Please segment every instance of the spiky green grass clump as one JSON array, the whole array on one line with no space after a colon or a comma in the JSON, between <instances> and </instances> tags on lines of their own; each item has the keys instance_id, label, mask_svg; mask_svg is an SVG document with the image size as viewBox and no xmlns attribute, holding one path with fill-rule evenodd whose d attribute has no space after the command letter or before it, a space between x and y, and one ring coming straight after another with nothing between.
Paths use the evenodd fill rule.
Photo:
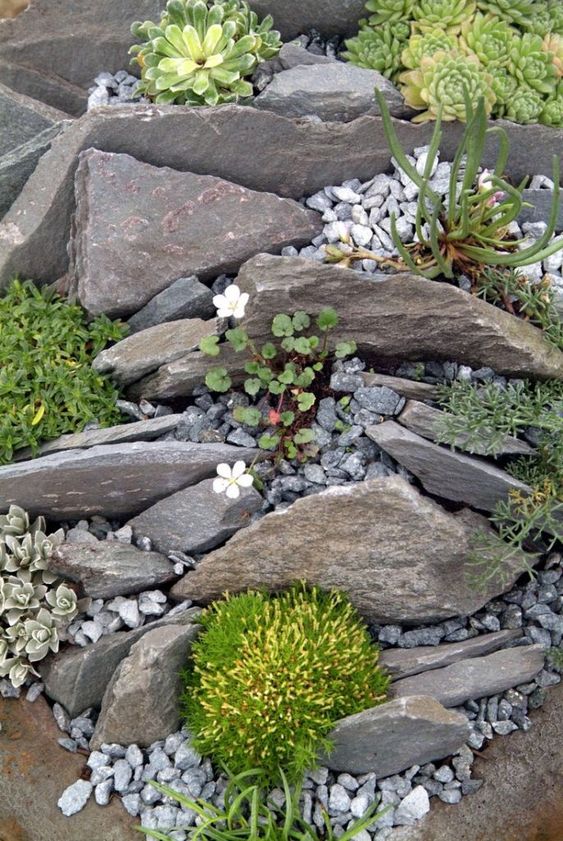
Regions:
<instances>
[{"instance_id":1,"label":"spiky green grass clump","mask_svg":"<svg viewBox=\"0 0 563 841\"><path fill-rule=\"evenodd\" d=\"M184 710L195 748L235 773L259 767L275 782L278 778L278 769L282 767L290 780L298 781L306 770L315 766L319 751L331 749L327 735L336 720L385 701L388 679L378 666L378 650L373 644L366 627L344 594L297 585L275 597L263 592L248 592L213 604L202 615L203 632L193 649L193 666L186 674Z\"/></svg>"}]
</instances>

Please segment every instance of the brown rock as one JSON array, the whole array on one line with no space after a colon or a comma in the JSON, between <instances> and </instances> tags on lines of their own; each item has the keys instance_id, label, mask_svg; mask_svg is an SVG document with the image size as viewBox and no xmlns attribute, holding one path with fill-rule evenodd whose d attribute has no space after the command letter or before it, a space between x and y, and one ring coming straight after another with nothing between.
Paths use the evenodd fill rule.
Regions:
<instances>
[{"instance_id":1,"label":"brown rock","mask_svg":"<svg viewBox=\"0 0 563 841\"><path fill-rule=\"evenodd\" d=\"M273 590L282 588L299 579L344 591L363 615L375 622L423 623L473 613L503 589L489 581L486 591L479 592L467 583L469 543L476 530L490 528L484 518L469 511L451 515L398 476L331 488L324 492L300 499L285 510L271 513L230 539L224 547L212 552L172 588L171 594L178 599L190 598L204 602L219 598L224 591L239 592L247 588L266 587ZM512 580L516 578L522 567L514 561Z\"/></svg>"}]
</instances>

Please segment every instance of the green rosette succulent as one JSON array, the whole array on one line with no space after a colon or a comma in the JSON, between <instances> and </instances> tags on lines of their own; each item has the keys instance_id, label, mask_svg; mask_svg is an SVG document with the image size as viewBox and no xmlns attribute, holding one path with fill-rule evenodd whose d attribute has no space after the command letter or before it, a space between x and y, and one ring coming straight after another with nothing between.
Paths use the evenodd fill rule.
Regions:
<instances>
[{"instance_id":1,"label":"green rosette succulent","mask_svg":"<svg viewBox=\"0 0 563 841\"><path fill-rule=\"evenodd\" d=\"M413 15L415 28L422 32L434 32L438 30L446 31L451 34L458 34L464 21L470 18L474 14L476 6L475 0L416 0L413 7Z\"/></svg>"},{"instance_id":2,"label":"green rosette succulent","mask_svg":"<svg viewBox=\"0 0 563 841\"><path fill-rule=\"evenodd\" d=\"M530 33L525 33L522 37L514 39L511 45L509 62L508 66L510 71L520 83L529 87L541 93L550 94L554 92L556 83L556 73L552 53L544 49L541 37Z\"/></svg>"},{"instance_id":3,"label":"green rosette succulent","mask_svg":"<svg viewBox=\"0 0 563 841\"><path fill-rule=\"evenodd\" d=\"M559 0L548 0L548 9L551 23L551 27L550 31L555 34L559 35L563 37L563 3Z\"/></svg>"},{"instance_id":4,"label":"green rosette succulent","mask_svg":"<svg viewBox=\"0 0 563 841\"><path fill-rule=\"evenodd\" d=\"M524 26L533 19L536 0L477 0L477 5L480 11L486 13L490 13L510 23L520 26Z\"/></svg>"},{"instance_id":5,"label":"green rosette succulent","mask_svg":"<svg viewBox=\"0 0 563 841\"><path fill-rule=\"evenodd\" d=\"M373 26L388 22L409 21L411 17L415 0L368 0L365 5L366 9L373 13L369 18L369 24Z\"/></svg>"},{"instance_id":6,"label":"green rosette succulent","mask_svg":"<svg viewBox=\"0 0 563 841\"><path fill-rule=\"evenodd\" d=\"M415 69L419 67L423 56L431 56L440 51L452 51L457 45L457 38L442 31L437 31L424 34L413 34L409 39L408 44L402 52L401 59L403 66L408 69Z\"/></svg>"},{"instance_id":7,"label":"green rosette succulent","mask_svg":"<svg viewBox=\"0 0 563 841\"><path fill-rule=\"evenodd\" d=\"M401 91L407 104L417 110L427 109L414 118L413 122L417 123L435 120L440 110L444 121L466 120L466 93L472 103L476 103L482 96L487 116L491 113L495 100L495 95L492 88L493 78L482 66L476 56L453 52L440 51L431 56L424 56L418 69L402 73L399 77Z\"/></svg>"},{"instance_id":8,"label":"green rosette succulent","mask_svg":"<svg viewBox=\"0 0 563 841\"><path fill-rule=\"evenodd\" d=\"M563 127L563 81L560 81L555 94L544 102L544 106L539 116L539 122L550 126L559 127Z\"/></svg>"},{"instance_id":9,"label":"green rosette succulent","mask_svg":"<svg viewBox=\"0 0 563 841\"><path fill-rule=\"evenodd\" d=\"M385 24L375 29L367 28L360 31L357 36L345 42L346 50L342 54L343 58L360 67L375 70L388 78L392 78L401 66L400 54L404 43L394 35L390 24Z\"/></svg>"},{"instance_id":10,"label":"green rosette succulent","mask_svg":"<svg viewBox=\"0 0 563 841\"><path fill-rule=\"evenodd\" d=\"M483 65L508 66L512 42L517 34L516 30L505 21L490 15L484 15L478 12L473 19L467 20L462 24L460 42L461 47L466 53L476 55Z\"/></svg>"},{"instance_id":11,"label":"green rosette succulent","mask_svg":"<svg viewBox=\"0 0 563 841\"><path fill-rule=\"evenodd\" d=\"M506 106L504 115L507 119L520 124L528 124L537 123L546 101L538 91L526 86L519 86L508 102Z\"/></svg>"},{"instance_id":12,"label":"green rosette succulent","mask_svg":"<svg viewBox=\"0 0 563 841\"><path fill-rule=\"evenodd\" d=\"M543 38L553 30L553 21L548 6L547 2L537 2L534 8L532 18L521 24L521 28L528 32L539 35Z\"/></svg>"},{"instance_id":13,"label":"green rosette succulent","mask_svg":"<svg viewBox=\"0 0 563 841\"><path fill-rule=\"evenodd\" d=\"M553 33L546 35L542 42L544 51L551 55L555 70L556 75L560 80L563 76L563 37Z\"/></svg>"},{"instance_id":14,"label":"green rosette succulent","mask_svg":"<svg viewBox=\"0 0 563 841\"><path fill-rule=\"evenodd\" d=\"M493 109L494 116L504 116L506 107L514 95L518 87L518 83L514 76L509 73L507 69L503 67L489 66L488 69L493 79L492 86L496 99Z\"/></svg>"}]
</instances>

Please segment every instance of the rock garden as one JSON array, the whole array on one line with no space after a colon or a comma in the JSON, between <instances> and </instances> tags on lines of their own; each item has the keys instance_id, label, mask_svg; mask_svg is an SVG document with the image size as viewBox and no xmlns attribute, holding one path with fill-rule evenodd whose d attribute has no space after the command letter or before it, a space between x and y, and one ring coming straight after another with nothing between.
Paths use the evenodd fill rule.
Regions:
<instances>
[{"instance_id":1,"label":"rock garden","mask_svg":"<svg viewBox=\"0 0 563 841\"><path fill-rule=\"evenodd\" d=\"M520 735L531 752L543 736L535 721L563 672L563 204L560 193L563 134L563 12L558 0L168 0L35 0L0 23L0 840L5 841L127 841L140 835L165 841L273 841L413 841L444 805L453 839L461 807L495 784L474 773L474 765ZM22 816L17 785L54 819ZM524 839L508 824L505 835L482 833L483 841Z\"/></svg>"}]
</instances>

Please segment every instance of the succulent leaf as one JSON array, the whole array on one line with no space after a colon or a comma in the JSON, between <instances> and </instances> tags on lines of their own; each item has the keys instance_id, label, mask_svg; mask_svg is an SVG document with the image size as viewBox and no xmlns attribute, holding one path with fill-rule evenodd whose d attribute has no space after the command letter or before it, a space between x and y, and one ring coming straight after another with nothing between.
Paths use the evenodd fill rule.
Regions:
<instances>
[{"instance_id":1,"label":"succulent leaf","mask_svg":"<svg viewBox=\"0 0 563 841\"><path fill-rule=\"evenodd\" d=\"M401 55L401 61L405 68L410 69L414 69L418 68L423 57L433 55L439 51L452 51L457 45L457 40L455 36L449 35L445 32L439 30L422 34L413 34L410 38L407 45Z\"/></svg>"},{"instance_id":2,"label":"succulent leaf","mask_svg":"<svg viewBox=\"0 0 563 841\"><path fill-rule=\"evenodd\" d=\"M509 62L511 45L518 32L506 22L491 15L484 15L478 12L474 18L465 21L462 25L460 43L463 50L468 53L476 55L483 65L506 66Z\"/></svg>"},{"instance_id":3,"label":"succulent leaf","mask_svg":"<svg viewBox=\"0 0 563 841\"><path fill-rule=\"evenodd\" d=\"M415 0L367 0L366 9L374 13L368 19L369 25L377 25L383 23L390 22L407 21L411 18Z\"/></svg>"},{"instance_id":4,"label":"succulent leaf","mask_svg":"<svg viewBox=\"0 0 563 841\"><path fill-rule=\"evenodd\" d=\"M360 31L357 36L345 42L346 51L342 53L343 58L360 67L376 70L387 78L392 78L400 67L400 55L404 42L398 39L394 33L391 24L384 24L375 29L367 28Z\"/></svg>"},{"instance_id":5,"label":"succulent leaf","mask_svg":"<svg viewBox=\"0 0 563 841\"><path fill-rule=\"evenodd\" d=\"M490 13L510 23L516 24L520 26L524 26L532 20L534 14L535 0L477 0L477 5L480 10L486 13Z\"/></svg>"},{"instance_id":6,"label":"succulent leaf","mask_svg":"<svg viewBox=\"0 0 563 841\"><path fill-rule=\"evenodd\" d=\"M422 32L441 30L453 34L459 33L462 23L471 17L475 11L476 5L475 0L416 0L413 7L413 15L417 29Z\"/></svg>"},{"instance_id":7,"label":"succulent leaf","mask_svg":"<svg viewBox=\"0 0 563 841\"><path fill-rule=\"evenodd\" d=\"M556 74L552 53L545 50L541 37L530 33L526 33L520 38L515 38L511 44L509 66L509 70L522 84L542 93L552 94L555 90Z\"/></svg>"}]
</instances>

